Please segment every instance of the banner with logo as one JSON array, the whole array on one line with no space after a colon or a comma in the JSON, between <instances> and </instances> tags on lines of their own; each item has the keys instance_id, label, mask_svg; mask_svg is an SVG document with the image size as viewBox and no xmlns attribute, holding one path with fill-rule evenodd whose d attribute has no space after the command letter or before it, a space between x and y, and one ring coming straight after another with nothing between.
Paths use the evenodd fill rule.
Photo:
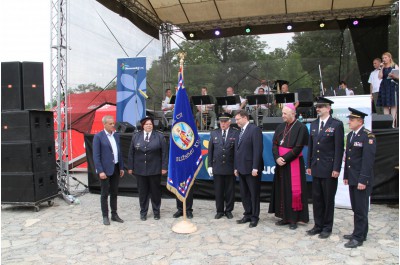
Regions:
<instances>
[{"instance_id":1,"label":"banner with logo","mask_svg":"<svg viewBox=\"0 0 400 265\"><path fill-rule=\"evenodd\" d=\"M173 116L173 120L170 138L170 146L169 161L167 185L167 189L174 193L179 200L184 201L186 198L203 163L201 151L201 146L199 137L186 90L184 86L183 77L183 60L182 60L179 72L178 83L178 89L176 95L175 106Z\"/></svg>"},{"instance_id":2,"label":"banner with logo","mask_svg":"<svg viewBox=\"0 0 400 265\"><path fill-rule=\"evenodd\" d=\"M135 126L136 126L137 122L146 116L146 100L147 96L146 91L146 57L138 57L136 58L121 58L117 60L117 122L127 122Z\"/></svg>"}]
</instances>

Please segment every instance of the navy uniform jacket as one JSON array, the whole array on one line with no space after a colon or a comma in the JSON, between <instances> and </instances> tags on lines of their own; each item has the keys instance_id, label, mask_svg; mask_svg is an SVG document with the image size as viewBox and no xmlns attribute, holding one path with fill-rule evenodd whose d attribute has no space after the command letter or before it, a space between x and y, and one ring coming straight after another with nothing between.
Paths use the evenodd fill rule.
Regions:
<instances>
[{"instance_id":1,"label":"navy uniform jacket","mask_svg":"<svg viewBox=\"0 0 400 265\"><path fill-rule=\"evenodd\" d=\"M253 124L248 124L248 125L242 136L241 142L239 144L239 134L236 140L236 149L234 163L234 167L240 174L245 175L250 175L253 169L258 169L259 176L264 167L262 153L263 155L263 139L262 132L260 128Z\"/></svg>"},{"instance_id":2,"label":"navy uniform jacket","mask_svg":"<svg viewBox=\"0 0 400 265\"><path fill-rule=\"evenodd\" d=\"M347 179L349 185L357 185L360 183L366 185L372 186L373 176L373 168L375 159L376 147L376 139L374 135L368 130L363 127L358 131L357 135L353 136L351 143L350 139L353 132L352 132L347 135L346 152L345 160L344 179Z\"/></svg>"},{"instance_id":3,"label":"navy uniform jacket","mask_svg":"<svg viewBox=\"0 0 400 265\"><path fill-rule=\"evenodd\" d=\"M310 128L308 151L307 168L311 168L311 174L316 177L323 178L330 178L332 175L332 171L340 172L343 158L344 148L344 127L342 121L329 117L322 131L319 134L319 124L320 118L312 122Z\"/></svg>"},{"instance_id":4,"label":"navy uniform jacket","mask_svg":"<svg viewBox=\"0 0 400 265\"><path fill-rule=\"evenodd\" d=\"M208 167L213 167L213 174L218 175L234 175L234 161L235 143L239 136L239 131L234 128L229 128L225 143L223 143L222 134L222 129L219 128L210 132L210 139L208 149Z\"/></svg>"},{"instance_id":5,"label":"navy uniform jacket","mask_svg":"<svg viewBox=\"0 0 400 265\"><path fill-rule=\"evenodd\" d=\"M153 130L150 137L149 142L144 141L145 132L141 131L133 135L129 151L128 164L128 169L133 170L133 174L138 175L144 176L161 175L161 169L167 170L168 166L168 162L167 145L163 134L159 132Z\"/></svg>"},{"instance_id":6,"label":"navy uniform jacket","mask_svg":"<svg viewBox=\"0 0 400 265\"><path fill-rule=\"evenodd\" d=\"M93 158L96 171L97 174L104 172L107 176L111 176L114 172L115 166L114 156L110 141L109 141L107 136L104 130L101 131L94 136L93 143ZM118 134L114 132L113 136L116 142L117 147L118 151L118 159L119 169L122 170L124 165L123 162L122 154L120 146L120 139Z\"/></svg>"}]
</instances>

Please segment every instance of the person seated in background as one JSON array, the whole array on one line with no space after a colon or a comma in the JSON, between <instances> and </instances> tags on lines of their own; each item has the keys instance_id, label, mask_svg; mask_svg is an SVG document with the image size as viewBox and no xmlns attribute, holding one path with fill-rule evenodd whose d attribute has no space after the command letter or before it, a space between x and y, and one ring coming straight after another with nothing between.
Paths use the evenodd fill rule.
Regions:
<instances>
[{"instance_id":1,"label":"person seated in background","mask_svg":"<svg viewBox=\"0 0 400 265\"><path fill-rule=\"evenodd\" d=\"M255 89L254 94L259 94L259 89L262 88L264 92L264 94L269 94L271 89L270 88L268 85L268 84L267 80L264 79L260 81L261 85Z\"/></svg>"},{"instance_id":2,"label":"person seated in background","mask_svg":"<svg viewBox=\"0 0 400 265\"><path fill-rule=\"evenodd\" d=\"M283 104L276 104L276 100L275 102L276 106L276 116L278 117L282 116L282 107L285 105ZM289 89L288 84L286 83L281 86L281 94L291 93L289 91ZM296 109L299 105L300 104L299 101L293 103L293 104Z\"/></svg>"},{"instance_id":3,"label":"person seated in background","mask_svg":"<svg viewBox=\"0 0 400 265\"><path fill-rule=\"evenodd\" d=\"M202 115L208 115L210 118L210 127L215 129L218 127L216 123L216 114L214 110L214 104L208 104L204 105L196 105L198 111L196 114L196 120L200 126L200 130L203 130L206 121L201 121ZM206 96L207 94L207 87L202 87L201 90L201 94L202 96Z\"/></svg>"},{"instance_id":4,"label":"person seated in background","mask_svg":"<svg viewBox=\"0 0 400 265\"><path fill-rule=\"evenodd\" d=\"M174 106L174 104L169 104L170 101L172 96L172 93L170 88L167 88L165 91L165 97L163 101L162 100L162 104L161 108L164 113L165 118L168 119L172 118Z\"/></svg>"},{"instance_id":5,"label":"person seated in background","mask_svg":"<svg viewBox=\"0 0 400 265\"><path fill-rule=\"evenodd\" d=\"M240 98L240 104L238 103L234 105L226 105L222 107L224 112L234 115L239 110L244 109L247 103L247 100L241 97ZM231 87L228 87L226 91L226 95L229 96L235 96L234 91L235 90Z\"/></svg>"},{"instance_id":6,"label":"person seated in background","mask_svg":"<svg viewBox=\"0 0 400 265\"><path fill-rule=\"evenodd\" d=\"M341 81L339 87L339 91L345 91L346 95L346 96L355 95L353 91L352 89L351 91L351 89L347 87L347 85L345 81Z\"/></svg>"},{"instance_id":7,"label":"person seated in background","mask_svg":"<svg viewBox=\"0 0 400 265\"><path fill-rule=\"evenodd\" d=\"M263 119L269 115L269 111L268 104L260 104L256 105L249 105L249 109L251 110L251 115L254 121L254 122L257 126L259 125L259 121L258 117L259 113L262 113L262 119ZM263 88L261 87L258 88L258 93L259 95L263 95L265 92Z\"/></svg>"}]
</instances>

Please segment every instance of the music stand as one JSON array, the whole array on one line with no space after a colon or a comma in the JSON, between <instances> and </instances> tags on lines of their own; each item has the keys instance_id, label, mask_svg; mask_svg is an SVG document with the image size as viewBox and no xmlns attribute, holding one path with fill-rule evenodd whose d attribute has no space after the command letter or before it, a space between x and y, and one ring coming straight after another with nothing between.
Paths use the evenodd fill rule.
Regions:
<instances>
[{"instance_id":1,"label":"music stand","mask_svg":"<svg viewBox=\"0 0 400 265\"><path fill-rule=\"evenodd\" d=\"M220 97L216 97L217 101L217 104L220 106L224 106L240 104L241 103L239 95L235 95L233 96L228 96Z\"/></svg>"},{"instance_id":2,"label":"music stand","mask_svg":"<svg viewBox=\"0 0 400 265\"><path fill-rule=\"evenodd\" d=\"M203 130L203 110L202 106L205 105L213 104L211 96L207 95L204 95L200 96L193 96L191 97L193 104L197 106L200 105L201 107L200 111L201 115L200 122L200 129Z\"/></svg>"},{"instance_id":3,"label":"music stand","mask_svg":"<svg viewBox=\"0 0 400 265\"><path fill-rule=\"evenodd\" d=\"M281 104L284 103L293 103L298 101L298 94L296 93L285 93L283 94L276 94L275 97L276 98L276 102Z\"/></svg>"}]
</instances>

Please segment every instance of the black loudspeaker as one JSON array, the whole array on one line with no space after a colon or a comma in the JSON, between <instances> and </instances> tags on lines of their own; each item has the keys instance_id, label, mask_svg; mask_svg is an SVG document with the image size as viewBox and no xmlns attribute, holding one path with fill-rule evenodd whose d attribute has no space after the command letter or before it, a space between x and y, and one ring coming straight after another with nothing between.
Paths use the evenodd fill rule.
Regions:
<instances>
[{"instance_id":1,"label":"black loudspeaker","mask_svg":"<svg viewBox=\"0 0 400 265\"><path fill-rule=\"evenodd\" d=\"M23 108L22 101L22 73L21 75L22 68L22 64L19 62L2 62L1 65L1 111L17 110L21 110Z\"/></svg>"},{"instance_id":2,"label":"black loudspeaker","mask_svg":"<svg viewBox=\"0 0 400 265\"><path fill-rule=\"evenodd\" d=\"M389 114L380 115L372 113L372 129L385 129L392 128L393 123L393 119L391 115Z\"/></svg>"},{"instance_id":3,"label":"black loudspeaker","mask_svg":"<svg viewBox=\"0 0 400 265\"><path fill-rule=\"evenodd\" d=\"M130 133L135 131L135 127L131 124L127 122L116 122L115 127L117 132L122 133Z\"/></svg>"},{"instance_id":4,"label":"black loudspeaker","mask_svg":"<svg viewBox=\"0 0 400 265\"><path fill-rule=\"evenodd\" d=\"M299 107L312 107L313 105L313 97L312 88L299 88L297 91L298 93Z\"/></svg>"},{"instance_id":5,"label":"black loudspeaker","mask_svg":"<svg viewBox=\"0 0 400 265\"><path fill-rule=\"evenodd\" d=\"M15 111L11 112L2 112L1 117L1 138L2 142L7 141L36 141L49 140L54 139L54 123L53 112L47 111Z\"/></svg>"},{"instance_id":6,"label":"black loudspeaker","mask_svg":"<svg viewBox=\"0 0 400 265\"><path fill-rule=\"evenodd\" d=\"M284 120L280 117L264 117L263 120L263 130L266 131L275 131L275 130L279 124L281 124L283 121Z\"/></svg>"},{"instance_id":7,"label":"black loudspeaker","mask_svg":"<svg viewBox=\"0 0 400 265\"><path fill-rule=\"evenodd\" d=\"M55 150L54 140L48 140L46 141L39 141L31 142L27 141L9 142L1 142L1 159L2 167L1 169L2 173L7 172L31 172L56 171Z\"/></svg>"},{"instance_id":8,"label":"black loudspeaker","mask_svg":"<svg viewBox=\"0 0 400 265\"><path fill-rule=\"evenodd\" d=\"M22 97L23 109L28 110L44 110L45 106L44 99L43 62L22 62Z\"/></svg>"},{"instance_id":9,"label":"black loudspeaker","mask_svg":"<svg viewBox=\"0 0 400 265\"><path fill-rule=\"evenodd\" d=\"M14 202L36 202L53 196L58 193L57 176L56 171L50 171L46 172L26 173L1 173L1 203Z\"/></svg>"}]
</instances>

